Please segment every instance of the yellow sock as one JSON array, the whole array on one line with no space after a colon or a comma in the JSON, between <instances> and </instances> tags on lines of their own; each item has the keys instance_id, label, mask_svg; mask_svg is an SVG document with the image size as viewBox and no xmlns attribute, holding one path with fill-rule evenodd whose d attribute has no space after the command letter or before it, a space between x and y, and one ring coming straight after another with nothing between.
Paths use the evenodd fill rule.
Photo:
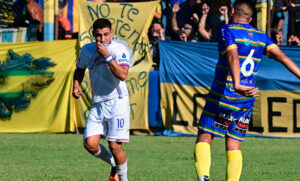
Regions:
<instances>
[{"instance_id":1,"label":"yellow sock","mask_svg":"<svg viewBox=\"0 0 300 181\"><path fill-rule=\"evenodd\" d=\"M209 144L205 142L198 142L195 146L195 165L198 178L205 175L205 176L209 176L211 161L210 144Z\"/></svg>"},{"instance_id":2,"label":"yellow sock","mask_svg":"<svg viewBox=\"0 0 300 181\"><path fill-rule=\"evenodd\" d=\"M227 181L239 181L240 175L241 175L242 167L242 154L240 150L234 150L232 151L227 151Z\"/></svg>"}]
</instances>

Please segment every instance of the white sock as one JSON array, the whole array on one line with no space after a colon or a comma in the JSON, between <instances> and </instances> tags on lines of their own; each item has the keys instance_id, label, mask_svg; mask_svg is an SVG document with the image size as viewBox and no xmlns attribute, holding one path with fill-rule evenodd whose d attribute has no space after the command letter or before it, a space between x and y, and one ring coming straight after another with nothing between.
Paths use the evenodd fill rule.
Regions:
<instances>
[{"instance_id":1,"label":"white sock","mask_svg":"<svg viewBox=\"0 0 300 181\"><path fill-rule=\"evenodd\" d=\"M95 154L93 155L96 157L101 159L112 166L113 167L117 166L116 165L115 161L111 153L108 151L107 150L101 143L100 146L100 150Z\"/></svg>"},{"instance_id":2,"label":"white sock","mask_svg":"<svg viewBox=\"0 0 300 181\"><path fill-rule=\"evenodd\" d=\"M118 173L120 181L128 181L127 174L127 159L123 164L119 165L116 166L116 172Z\"/></svg>"}]
</instances>

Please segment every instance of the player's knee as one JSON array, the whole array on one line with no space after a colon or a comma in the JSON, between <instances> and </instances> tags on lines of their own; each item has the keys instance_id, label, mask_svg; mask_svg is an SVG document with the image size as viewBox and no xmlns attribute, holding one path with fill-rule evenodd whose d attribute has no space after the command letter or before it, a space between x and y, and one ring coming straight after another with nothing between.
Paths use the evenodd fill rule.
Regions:
<instances>
[{"instance_id":1,"label":"player's knee","mask_svg":"<svg viewBox=\"0 0 300 181\"><path fill-rule=\"evenodd\" d=\"M99 144L97 143L90 142L86 140L84 141L84 145L83 145L85 149L89 152L93 154L99 151Z\"/></svg>"},{"instance_id":2,"label":"player's knee","mask_svg":"<svg viewBox=\"0 0 300 181\"><path fill-rule=\"evenodd\" d=\"M109 143L109 147L111 151L111 152L116 153L123 151L122 150L122 144L115 142L111 142Z\"/></svg>"}]
</instances>

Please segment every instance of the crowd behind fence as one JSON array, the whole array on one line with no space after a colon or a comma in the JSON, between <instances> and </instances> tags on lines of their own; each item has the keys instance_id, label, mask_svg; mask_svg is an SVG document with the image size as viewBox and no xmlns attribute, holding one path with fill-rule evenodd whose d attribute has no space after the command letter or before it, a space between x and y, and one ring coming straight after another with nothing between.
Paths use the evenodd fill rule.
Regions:
<instances>
[{"instance_id":1,"label":"crowd behind fence","mask_svg":"<svg viewBox=\"0 0 300 181\"><path fill-rule=\"evenodd\" d=\"M195 42L200 41L213 42L217 42L217 32L220 26L224 25L230 22L230 17L232 9L233 0L162 0L156 10L152 24L149 30L149 38L151 43L154 59L157 59L157 43L158 39L165 40L190 41ZM44 26L44 4L43 0L0 0L0 42L13 42L40 41L44 40L44 36L43 32ZM267 2L268 12L267 32L278 45L300 46L300 0L272 0L264 1L254 0L257 5L262 2ZM59 5L57 18L58 26L58 33L55 39L74 39L78 38L78 32L71 27L71 22L70 15L66 13L66 10L74 0L59 0ZM88 1L107 2L138 2L139 0L90 0ZM256 26L257 21L256 14L253 17L252 25Z\"/></svg>"}]
</instances>

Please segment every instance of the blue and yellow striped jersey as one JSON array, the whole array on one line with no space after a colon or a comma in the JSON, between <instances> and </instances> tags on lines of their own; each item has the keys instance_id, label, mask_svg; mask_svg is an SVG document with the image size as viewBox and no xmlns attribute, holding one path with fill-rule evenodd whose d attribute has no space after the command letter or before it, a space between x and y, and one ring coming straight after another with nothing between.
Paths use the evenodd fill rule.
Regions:
<instances>
[{"instance_id":1,"label":"blue and yellow striped jersey","mask_svg":"<svg viewBox=\"0 0 300 181\"><path fill-rule=\"evenodd\" d=\"M238 53L240 65L240 84L249 87L254 87L255 85L257 72L262 58L263 53L277 46L264 32L260 31L248 24L235 23L231 23L221 27L218 34L218 40L219 58L218 62L216 66L215 77L214 82L212 86L211 91L222 95L228 99L241 98L241 95L236 94L233 87L233 81L231 76L227 58L225 53L232 48L238 48Z\"/></svg>"}]
</instances>

